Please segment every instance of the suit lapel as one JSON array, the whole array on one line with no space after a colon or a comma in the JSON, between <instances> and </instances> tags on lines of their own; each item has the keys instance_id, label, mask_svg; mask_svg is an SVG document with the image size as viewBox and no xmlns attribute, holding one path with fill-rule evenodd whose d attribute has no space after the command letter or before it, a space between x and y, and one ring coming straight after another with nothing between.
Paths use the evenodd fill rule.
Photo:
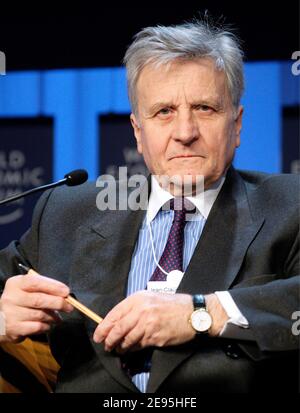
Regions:
<instances>
[{"instance_id":1,"label":"suit lapel","mask_svg":"<svg viewBox=\"0 0 300 413\"><path fill-rule=\"evenodd\" d=\"M204 228L201 236L189 265L182 283L177 292L195 293L195 291L205 294L220 290L228 290L233 284L242 264L246 252L250 244L262 226L264 221L264 217L254 217L250 208L247 194L244 182L234 170L230 170L225 183L212 209Z\"/></svg>"},{"instance_id":2,"label":"suit lapel","mask_svg":"<svg viewBox=\"0 0 300 413\"><path fill-rule=\"evenodd\" d=\"M205 294L220 290L228 290L235 281L247 250L250 244L262 226L264 221L262 217L256 218L252 216L244 183L232 167L228 172L226 181L211 211L184 277L178 289L178 293L187 293L191 294L200 293ZM152 369L147 391L155 392L160 385L175 368L187 358L191 356L196 349L194 345L190 343L178 350L170 347L167 351L155 350L153 358Z\"/></svg>"}]
</instances>

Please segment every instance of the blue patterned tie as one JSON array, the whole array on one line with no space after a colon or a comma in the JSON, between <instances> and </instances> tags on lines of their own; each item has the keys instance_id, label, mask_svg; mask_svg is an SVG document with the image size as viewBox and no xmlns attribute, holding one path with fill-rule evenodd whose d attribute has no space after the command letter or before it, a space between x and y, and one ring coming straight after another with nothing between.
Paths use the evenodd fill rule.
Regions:
<instances>
[{"instance_id":1,"label":"blue patterned tie","mask_svg":"<svg viewBox=\"0 0 300 413\"><path fill-rule=\"evenodd\" d=\"M182 267L183 257L184 229L186 222L185 218L187 210L181 197L178 199L170 199L170 209L174 211L174 217L165 248L159 262L160 267L161 267L168 273L174 270L184 271ZM158 266L157 266L153 274L150 279L150 281L166 281L166 274L163 273Z\"/></svg>"}]
</instances>

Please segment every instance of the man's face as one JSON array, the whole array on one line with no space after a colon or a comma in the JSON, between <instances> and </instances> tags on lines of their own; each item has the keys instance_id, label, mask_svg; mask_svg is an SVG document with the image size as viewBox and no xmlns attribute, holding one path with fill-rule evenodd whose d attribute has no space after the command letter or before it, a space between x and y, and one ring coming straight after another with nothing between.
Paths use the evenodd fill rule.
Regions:
<instances>
[{"instance_id":1,"label":"man's face","mask_svg":"<svg viewBox=\"0 0 300 413\"><path fill-rule=\"evenodd\" d=\"M216 69L214 62L210 59L201 59L196 61L174 62L170 65L157 68L146 66L142 71L137 83L137 99L138 113L130 115L137 143L138 150L143 156L146 164L151 173L157 175L179 176L190 175L195 182L196 175L204 175L206 189L222 176L230 164L234 155L235 148L239 146L242 115L242 106L237 111L233 108L227 86L224 72Z\"/></svg>"}]
</instances>

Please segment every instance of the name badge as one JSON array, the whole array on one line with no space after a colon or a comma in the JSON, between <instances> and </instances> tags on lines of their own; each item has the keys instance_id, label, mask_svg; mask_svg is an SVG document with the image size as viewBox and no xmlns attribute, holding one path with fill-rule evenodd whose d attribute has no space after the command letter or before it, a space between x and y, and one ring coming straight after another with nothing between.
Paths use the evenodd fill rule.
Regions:
<instances>
[{"instance_id":1,"label":"name badge","mask_svg":"<svg viewBox=\"0 0 300 413\"><path fill-rule=\"evenodd\" d=\"M177 270L172 270L167 276L167 280L165 281L149 281L147 284L147 291L149 291L157 293L162 293L175 294L178 287L184 275L185 274L181 271Z\"/></svg>"}]
</instances>

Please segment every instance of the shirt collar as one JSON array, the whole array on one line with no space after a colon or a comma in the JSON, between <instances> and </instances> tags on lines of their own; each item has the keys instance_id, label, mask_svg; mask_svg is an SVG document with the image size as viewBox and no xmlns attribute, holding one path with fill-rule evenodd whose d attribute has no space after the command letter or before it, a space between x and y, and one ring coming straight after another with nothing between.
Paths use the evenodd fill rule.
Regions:
<instances>
[{"instance_id":1,"label":"shirt collar","mask_svg":"<svg viewBox=\"0 0 300 413\"><path fill-rule=\"evenodd\" d=\"M186 197L197 209L205 219L207 219L211 209L225 181L225 177L222 177L209 188L203 192L191 197ZM175 196L162 188L159 184L156 178L152 174L151 179L151 191L150 195L146 218L148 224L153 221L159 211L164 204Z\"/></svg>"}]
</instances>

